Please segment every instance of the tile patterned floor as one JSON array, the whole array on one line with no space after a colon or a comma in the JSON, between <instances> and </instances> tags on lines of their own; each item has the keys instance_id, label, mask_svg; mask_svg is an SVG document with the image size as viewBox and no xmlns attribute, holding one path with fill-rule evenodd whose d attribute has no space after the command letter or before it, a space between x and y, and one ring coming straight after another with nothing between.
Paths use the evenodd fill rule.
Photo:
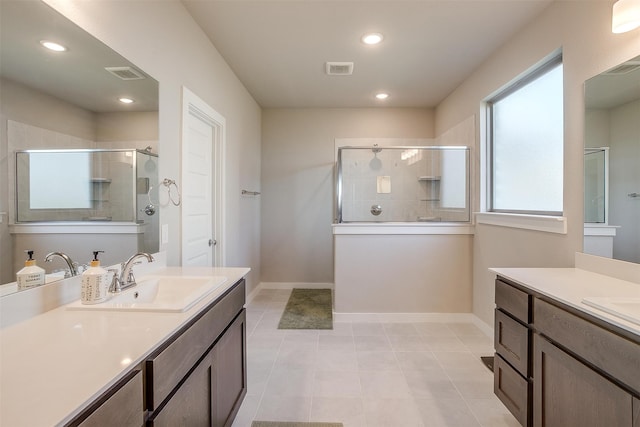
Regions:
<instances>
[{"instance_id":1,"label":"tile patterned floor","mask_svg":"<svg viewBox=\"0 0 640 427\"><path fill-rule=\"evenodd\" d=\"M471 323L375 323L335 322L333 330L278 330L277 326L291 290L262 290L247 306L248 362L248 392L232 427L250 427L252 420L341 422L347 427L518 427L518 423L493 393L492 373L480 362L480 356L493 354L492 341Z\"/></svg>"}]
</instances>

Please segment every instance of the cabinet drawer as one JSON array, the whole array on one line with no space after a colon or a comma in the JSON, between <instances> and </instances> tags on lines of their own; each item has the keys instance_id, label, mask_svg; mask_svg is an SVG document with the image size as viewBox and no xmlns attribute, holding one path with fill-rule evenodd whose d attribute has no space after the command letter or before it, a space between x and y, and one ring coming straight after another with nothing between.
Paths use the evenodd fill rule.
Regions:
<instances>
[{"instance_id":1,"label":"cabinet drawer","mask_svg":"<svg viewBox=\"0 0 640 427\"><path fill-rule=\"evenodd\" d=\"M494 392L519 422L524 427L530 426L530 417L531 383L524 378L497 354L494 356Z\"/></svg>"},{"instance_id":2,"label":"cabinet drawer","mask_svg":"<svg viewBox=\"0 0 640 427\"><path fill-rule=\"evenodd\" d=\"M494 345L497 352L516 369L519 373L525 377L529 377L531 370L529 361L530 339L530 330L526 327L511 318L496 308L495 313Z\"/></svg>"},{"instance_id":3,"label":"cabinet drawer","mask_svg":"<svg viewBox=\"0 0 640 427\"><path fill-rule=\"evenodd\" d=\"M67 426L90 427L114 426L131 427L139 427L143 425L144 421L143 394L143 385L142 374L140 370L136 370L129 374L109 391L88 410L89 415L80 417Z\"/></svg>"},{"instance_id":4,"label":"cabinet drawer","mask_svg":"<svg viewBox=\"0 0 640 427\"><path fill-rule=\"evenodd\" d=\"M537 331L612 377L625 384L636 392L640 394L640 345L631 341L575 315L542 300L536 298L534 309L534 325Z\"/></svg>"},{"instance_id":5,"label":"cabinet drawer","mask_svg":"<svg viewBox=\"0 0 640 427\"><path fill-rule=\"evenodd\" d=\"M495 284L495 304L519 320L526 324L531 323L531 296L507 283L499 279L496 279Z\"/></svg>"},{"instance_id":6,"label":"cabinet drawer","mask_svg":"<svg viewBox=\"0 0 640 427\"><path fill-rule=\"evenodd\" d=\"M211 346L233 319L243 308L245 301L245 283L242 279L218 302L185 330L178 333L176 338L166 347L145 363L148 371L147 394L147 409L154 410L161 404L176 386Z\"/></svg>"}]
</instances>

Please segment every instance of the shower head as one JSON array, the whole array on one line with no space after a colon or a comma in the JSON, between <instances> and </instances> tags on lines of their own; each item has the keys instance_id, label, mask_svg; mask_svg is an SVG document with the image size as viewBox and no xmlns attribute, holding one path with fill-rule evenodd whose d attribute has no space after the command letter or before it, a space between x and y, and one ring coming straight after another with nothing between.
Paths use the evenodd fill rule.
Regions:
<instances>
[{"instance_id":1,"label":"shower head","mask_svg":"<svg viewBox=\"0 0 640 427\"><path fill-rule=\"evenodd\" d=\"M374 144L374 146L372 148L372 152L376 154L382 151L382 148L377 146L379 145L378 144Z\"/></svg>"}]
</instances>

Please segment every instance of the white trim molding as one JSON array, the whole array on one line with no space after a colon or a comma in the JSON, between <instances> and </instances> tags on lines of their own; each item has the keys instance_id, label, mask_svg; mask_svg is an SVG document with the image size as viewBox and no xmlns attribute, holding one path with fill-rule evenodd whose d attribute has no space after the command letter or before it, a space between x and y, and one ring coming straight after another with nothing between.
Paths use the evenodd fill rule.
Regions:
<instances>
[{"instance_id":1,"label":"white trim molding","mask_svg":"<svg viewBox=\"0 0 640 427\"><path fill-rule=\"evenodd\" d=\"M476 212L474 215L476 224L484 224L504 227L515 228L539 231L560 234L567 234L567 218L563 216L531 215L527 214L500 213L494 212Z\"/></svg>"},{"instance_id":2,"label":"white trim molding","mask_svg":"<svg viewBox=\"0 0 640 427\"><path fill-rule=\"evenodd\" d=\"M342 223L340 224L332 224L333 232L334 235L474 235L474 225L467 223L458 224L454 223L431 223L427 224L409 223Z\"/></svg>"}]
</instances>

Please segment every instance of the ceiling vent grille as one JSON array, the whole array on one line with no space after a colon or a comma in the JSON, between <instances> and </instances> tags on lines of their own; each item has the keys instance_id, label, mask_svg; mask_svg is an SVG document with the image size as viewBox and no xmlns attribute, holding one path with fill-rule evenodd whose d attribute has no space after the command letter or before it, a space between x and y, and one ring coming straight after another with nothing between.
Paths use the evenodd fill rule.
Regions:
<instances>
[{"instance_id":1,"label":"ceiling vent grille","mask_svg":"<svg viewBox=\"0 0 640 427\"><path fill-rule=\"evenodd\" d=\"M326 74L331 75L351 75L353 72L354 62L326 62L325 66Z\"/></svg>"},{"instance_id":2,"label":"ceiling vent grille","mask_svg":"<svg viewBox=\"0 0 640 427\"><path fill-rule=\"evenodd\" d=\"M125 67L105 67L105 70L117 77L123 80L140 80L146 78L141 72L132 67L127 66Z\"/></svg>"},{"instance_id":3,"label":"ceiling vent grille","mask_svg":"<svg viewBox=\"0 0 640 427\"><path fill-rule=\"evenodd\" d=\"M640 69L640 61L628 61L623 63L618 66L611 69L602 74L609 75L622 75L630 73Z\"/></svg>"}]
</instances>

